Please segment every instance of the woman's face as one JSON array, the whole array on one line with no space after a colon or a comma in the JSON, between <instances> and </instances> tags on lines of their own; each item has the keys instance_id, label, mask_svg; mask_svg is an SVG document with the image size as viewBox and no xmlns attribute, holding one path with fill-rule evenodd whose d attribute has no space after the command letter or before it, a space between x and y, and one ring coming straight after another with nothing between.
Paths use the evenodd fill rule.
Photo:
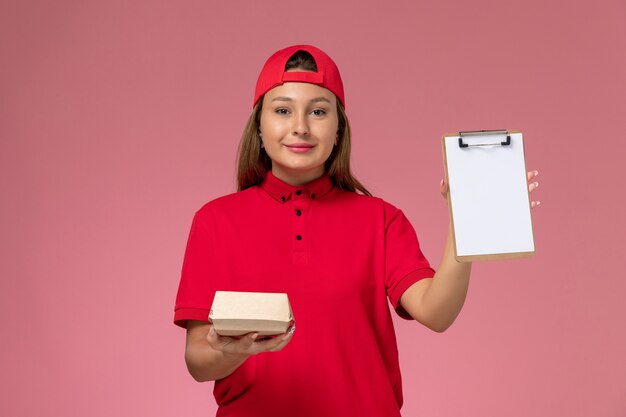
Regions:
<instances>
[{"instance_id":1,"label":"woman's face","mask_svg":"<svg viewBox=\"0 0 626 417\"><path fill-rule=\"evenodd\" d=\"M324 172L324 164L330 155L337 140L338 121L336 96L327 89L311 83L287 82L270 90L264 95L260 123L260 132L264 147L272 162L272 171L275 176L292 185L301 185L320 177Z\"/></svg>"}]
</instances>

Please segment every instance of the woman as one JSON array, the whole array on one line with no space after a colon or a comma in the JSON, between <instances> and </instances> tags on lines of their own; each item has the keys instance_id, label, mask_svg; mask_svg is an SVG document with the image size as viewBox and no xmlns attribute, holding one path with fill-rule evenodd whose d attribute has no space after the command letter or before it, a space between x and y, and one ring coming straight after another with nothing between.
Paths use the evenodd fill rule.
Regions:
<instances>
[{"instance_id":1,"label":"woman","mask_svg":"<svg viewBox=\"0 0 626 417\"><path fill-rule=\"evenodd\" d=\"M438 333L448 328L458 315L467 294L471 263L456 263L449 236L439 270L435 273L422 253L413 228L400 209L372 195L350 174L350 130L345 111L343 85L336 64L322 51L310 45L296 45L277 52L266 61L257 83L252 114L242 136L239 151L238 174L239 192L210 201L196 212L189 236L176 305L175 323L188 329L185 357L190 374L198 381L216 380L214 394L219 407L217 416L400 416L402 389L396 341L387 299L401 318L416 320ZM270 339L258 340L255 333L239 338L217 336L207 318L215 290L288 293L298 328L297 336L292 331ZM441 190L445 197L447 186L442 181Z\"/></svg>"}]
</instances>

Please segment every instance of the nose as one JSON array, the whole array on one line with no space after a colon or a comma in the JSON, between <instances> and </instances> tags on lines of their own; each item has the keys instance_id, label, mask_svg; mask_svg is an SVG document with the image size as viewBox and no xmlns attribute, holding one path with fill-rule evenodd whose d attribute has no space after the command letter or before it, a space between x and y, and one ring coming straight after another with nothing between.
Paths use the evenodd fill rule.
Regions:
<instances>
[{"instance_id":1,"label":"nose","mask_svg":"<svg viewBox=\"0 0 626 417\"><path fill-rule=\"evenodd\" d=\"M293 119L292 131L293 136L305 136L309 134L309 129L307 121L306 114L301 112L294 115Z\"/></svg>"}]
</instances>

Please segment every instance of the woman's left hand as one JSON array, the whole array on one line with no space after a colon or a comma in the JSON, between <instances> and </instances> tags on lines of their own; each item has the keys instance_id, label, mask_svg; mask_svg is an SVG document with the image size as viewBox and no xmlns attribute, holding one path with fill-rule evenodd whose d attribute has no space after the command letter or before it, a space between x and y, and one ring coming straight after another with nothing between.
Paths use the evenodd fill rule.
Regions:
<instances>
[{"instance_id":1,"label":"woman's left hand","mask_svg":"<svg viewBox=\"0 0 626 417\"><path fill-rule=\"evenodd\" d=\"M529 193L536 189L539 185L539 182L535 181L535 177L539 176L538 175L538 170L535 170L527 172L527 177ZM540 201L531 201L531 208L535 208L540 205Z\"/></svg>"},{"instance_id":2,"label":"woman's left hand","mask_svg":"<svg viewBox=\"0 0 626 417\"><path fill-rule=\"evenodd\" d=\"M528 171L527 174L528 187L529 193L533 191L540 185L535 179L538 175L538 170ZM448 185L443 178L440 183L440 191L443 197L447 199L447 194L449 189ZM531 208L535 208L541 204L540 201L531 201Z\"/></svg>"}]
</instances>

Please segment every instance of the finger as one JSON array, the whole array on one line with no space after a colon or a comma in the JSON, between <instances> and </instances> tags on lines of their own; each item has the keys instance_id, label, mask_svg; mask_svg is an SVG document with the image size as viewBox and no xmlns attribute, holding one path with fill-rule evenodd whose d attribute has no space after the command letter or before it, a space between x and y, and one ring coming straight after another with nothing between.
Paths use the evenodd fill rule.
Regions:
<instances>
[{"instance_id":1,"label":"finger","mask_svg":"<svg viewBox=\"0 0 626 417\"><path fill-rule=\"evenodd\" d=\"M443 179L440 182L440 192L444 198L446 197L449 189L447 182Z\"/></svg>"},{"instance_id":2,"label":"finger","mask_svg":"<svg viewBox=\"0 0 626 417\"><path fill-rule=\"evenodd\" d=\"M213 325L211 325L209 329L209 331L207 335L207 339L210 343L212 342L215 344L219 343L232 338L224 336L219 335L216 331Z\"/></svg>"},{"instance_id":3,"label":"finger","mask_svg":"<svg viewBox=\"0 0 626 417\"><path fill-rule=\"evenodd\" d=\"M531 181L534 178L539 174L537 170L532 170L534 171L528 171L527 174L527 181Z\"/></svg>"},{"instance_id":4,"label":"finger","mask_svg":"<svg viewBox=\"0 0 626 417\"><path fill-rule=\"evenodd\" d=\"M207 339L209 342L210 344L213 340L213 342L216 342L219 336L216 332L213 325L211 325L207 334Z\"/></svg>"},{"instance_id":5,"label":"finger","mask_svg":"<svg viewBox=\"0 0 626 417\"><path fill-rule=\"evenodd\" d=\"M234 353L242 353L242 339L244 346L247 342L244 337L238 337L222 336L218 334L213 326L211 326L207 335L207 340L209 344L213 349L225 352Z\"/></svg>"},{"instance_id":6,"label":"finger","mask_svg":"<svg viewBox=\"0 0 626 417\"><path fill-rule=\"evenodd\" d=\"M269 351L273 352L277 352L281 350L291 341L293 337L293 333L290 333L285 336L278 339L281 341L275 346L268 349Z\"/></svg>"},{"instance_id":7,"label":"finger","mask_svg":"<svg viewBox=\"0 0 626 417\"><path fill-rule=\"evenodd\" d=\"M530 193L531 192L536 189L539 185L539 183L535 181L536 182L530 183L528 187Z\"/></svg>"},{"instance_id":8,"label":"finger","mask_svg":"<svg viewBox=\"0 0 626 417\"><path fill-rule=\"evenodd\" d=\"M294 333L289 331L275 336L273 338L257 342L256 347L261 351L266 351L275 352L280 350L289 343Z\"/></svg>"},{"instance_id":9,"label":"finger","mask_svg":"<svg viewBox=\"0 0 626 417\"><path fill-rule=\"evenodd\" d=\"M259 341L255 344L255 348L259 351L270 351L283 342L283 340L282 335L277 335L270 338Z\"/></svg>"},{"instance_id":10,"label":"finger","mask_svg":"<svg viewBox=\"0 0 626 417\"><path fill-rule=\"evenodd\" d=\"M542 203L539 201L531 201L531 209L533 209L540 205Z\"/></svg>"},{"instance_id":11,"label":"finger","mask_svg":"<svg viewBox=\"0 0 626 417\"><path fill-rule=\"evenodd\" d=\"M237 344L237 348L240 352L244 353L248 353L250 352L253 345L258 337L258 333L254 332L255 333L249 333L245 335L239 340Z\"/></svg>"},{"instance_id":12,"label":"finger","mask_svg":"<svg viewBox=\"0 0 626 417\"><path fill-rule=\"evenodd\" d=\"M231 345L235 342L235 338L225 336L221 336L216 333L215 329L210 329L207 335L207 341L212 348L217 350L224 351L231 350L227 347Z\"/></svg>"}]
</instances>

